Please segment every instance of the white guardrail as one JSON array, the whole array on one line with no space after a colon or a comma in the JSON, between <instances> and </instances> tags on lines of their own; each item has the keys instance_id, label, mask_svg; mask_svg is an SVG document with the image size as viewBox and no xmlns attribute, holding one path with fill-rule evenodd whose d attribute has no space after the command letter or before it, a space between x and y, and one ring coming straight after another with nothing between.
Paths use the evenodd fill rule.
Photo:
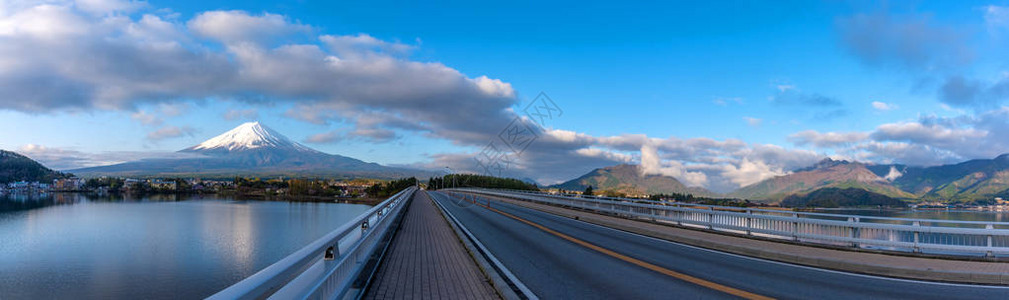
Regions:
<instances>
[{"instance_id":1,"label":"white guardrail","mask_svg":"<svg viewBox=\"0 0 1009 300\"><path fill-rule=\"evenodd\" d=\"M914 219L800 212L739 207L705 205L637 199L549 194L540 192L507 190L471 189L459 189L487 195L503 196L514 199L557 205L682 226L728 232L750 236L789 240L797 242L870 249L951 255L984 255L990 257L1000 254L1009 254L1009 222L964 221L929 219Z\"/></svg>"},{"instance_id":2,"label":"white guardrail","mask_svg":"<svg viewBox=\"0 0 1009 300\"><path fill-rule=\"evenodd\" d=\"M262 299L267 298L290 299L329 299L353 296L350 292L355 289L354 283L358 278L369 258L377 249L380 239L387 231L391 223L403 210L404 205L417 190L417 187L408 187L353 220L288 256L245 279L213 295L207 299Z\"/></svg>"}]
</instances>

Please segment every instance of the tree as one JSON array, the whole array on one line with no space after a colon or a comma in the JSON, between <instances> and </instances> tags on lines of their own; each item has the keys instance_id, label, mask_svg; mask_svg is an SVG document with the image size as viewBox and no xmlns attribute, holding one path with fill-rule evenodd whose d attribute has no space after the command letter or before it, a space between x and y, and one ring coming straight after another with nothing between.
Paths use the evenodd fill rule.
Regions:
<instances>
[{"instance_id":1,"label":"tree","mask_svg":"<svg viewBox=\"0 0 1009 300\"><path fill-rule=\"evenodd\" d=\"M535 184L527 183L517 179L470 174L450 174L442 177L438 177L429 179L429 188L438 189L456 187L473 187L490 188L511 189L536 191L540 189Z\"/></svg>"},{"instance_id":2,"label":"tree","mask_svg":"<svg viewBox=\"0 0 1009 300\"><path fill-rule=\"evenodd\" d=\"M593 187L590 185L584 190L583 195L589 196L593 195Z\"/></svg>"}]
</instances>

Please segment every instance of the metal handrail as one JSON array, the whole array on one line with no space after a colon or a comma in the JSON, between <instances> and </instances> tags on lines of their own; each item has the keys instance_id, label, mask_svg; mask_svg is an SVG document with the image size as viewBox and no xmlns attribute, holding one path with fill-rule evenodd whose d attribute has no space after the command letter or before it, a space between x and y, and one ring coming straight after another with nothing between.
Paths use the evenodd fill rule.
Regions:
<instances>
[{"instance_id":1,"label":"metal handrail","mask_svg":"<svg viewBox=\"0 0 1009 300\"><path fill-rule=\"evenodd\" d=\"M539 191L500 189L495 190L536 195L549 197L570 198L605 200L622 202L643 203L652 203L658 205L673 206L682 207L682 206L711 208L725 210L750 210L756 212L775 214L785 214L789 215L796 214L801 216L816 217L827 217L844 218L851 217L853 215L808 212L798 212L768 209L713 205L676 202L659 201L647 199L624 198L620 197L590 196L586 196L574 194L555 194ZM874 216L865 216L859 215L858 217L863 220L872 220L910 222L916 221L920 222L973 225L988 225L1009 227L1009 222L985 221L946 220L932 219L903 218Z\"/></svg>"},{"instance_id":2,"label":"metal handrail","mask_svg":"<svg viewBox=\"0 0 1009 300\"><path fill-rule=\"evenodd\" d=\"M845 245L857 248L868 248L888 250L920 252L927 251L948 255L983 254L988 257L997 254L1009 254L1009 229L997 229L994 225L1004 225L1004 222L947 222L943 220L887 218L881 220L894 220L911 224L894 224L862 221L862 219L881 219L877 218L849 215L825 214L810 214L746 208L690 205L674 206L632 201L617 201L510 191L479 189L461 189L479 194L501 196L515 199L570 207L616 215L627 218L648 220L690 227L695 227L761 237L783 239L804 243L835 245ZM984 224L983 228L948 227L935 224ZM845 218L845 220L818 219L823 216Z\"/></svg>"},{"instance_id":3,"label":"metal handrail","mask_svg":"<svg viewBox=\"0 0 1009 300\"><path fill-rule=\"evenodd\" d=\"M363 267L364 260L359 258L369 256L374 249L379 236L384 234L393 216L398 216L404 205L418 188L410 187L401 191L352 220L299 250L243 280L213 295L207 299L258 299L265 298L280 292L305 296L312 295L322 292L330 296L341 296L347 292Z\"/></svg>"}]
</instances>

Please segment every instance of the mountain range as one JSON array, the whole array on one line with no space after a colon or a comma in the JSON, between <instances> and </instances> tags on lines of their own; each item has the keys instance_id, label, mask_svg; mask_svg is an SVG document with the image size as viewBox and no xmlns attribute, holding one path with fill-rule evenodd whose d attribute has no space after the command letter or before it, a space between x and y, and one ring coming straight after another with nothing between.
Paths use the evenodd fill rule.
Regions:
<instances>
[{"instance_id":1,"label":"mountain range","mask_svg":"<svg viewBox=\"0 0 1009 300\"><path fill-rule=\"evenodd\" d=\"M806 196L827 195L840 199L861 198L875 200L883 197L908 201L936 201L943 202L984 200L999 197L1009 198L1009 154L1004 154L992 159L977 159L955 164L924 167L899 164L872 164L827 158L811 166L794 170L787 174L766 179L725 194L714 193L699 187L687 187L675 178L661 175L642 176L637 165L621 165L597 169L575 179L550 187L571 190L582 190L589 185L599 191L611 190L628 194L687 193L704 197L730 197L768 203L780 203L784 200L800 201L815 200Z\"/></svg>"},{"instance_id":2,"label":"mountain range","mask_svg":"<svg viewBox=\"0 0 1009 300\"><path fill-rule=\"evenodd\" d=\"M699 187L687 187L674 177L658 175L643 175L638 165L623 164L615 166L596 169L586 174L563 183L548 187L576 191L581 191L591 186L598 191L612 191L632 195L661 194L692 194L696 196L715 196L716 194Z\"/></svg>"},{"instance_id":3,"label":"mountain range","mask_svg":"<svg viewBox=\"0 0 1009 300\"><path fill-rule=\"evenodd\" d=\"M295 142L259 122L250 122L193 146L177 152L187 154L187 158L173 158L147 159L111 165L70 170L70 172L86 177L103 176L199 176L203 177L252 176L270 177L277 176L300 177L367 177L387 179L415 176L420 178L431 176L432 172L410 169L389 167L344 156L324 153Z\"/></svg>"},{"instance_id":4,"label":"mountain range","mask_svg":"<svg viewBox=\"0 0 1009 300\"><path fill-rule=\"evenodd\" d=\"M866 164L827 158L812 166L796 170L786 175L773 177L741 188L729 194L730 197L771 202L777 202L791 195L808 193L823 188L855 188L895 198L915 198L914 194L905 191L893 185L884 177L869 170Z\"/></svg>"},{"instance_id":5,"label":"mountain range","mask_svg":"<svg viewBox=\"0 0 1009 300\"><path fill-rule=\"evenodd\" d=\"M768 179L732 192L729 196L771 202L777 202L791 195L805 195L824 188L854 188L894 198L912 201L937 201L941 202L986 200L1009 194L1009 154L1004 154L992 159L977 159L954 164L924 167L899 164L872 164L826 159L811 167L796 170L789 174Z\"/></svg>"},{"instance_id":6,"label":"mountain range","mask_svg":"<svg viewBox=\"0 0 1009 300\"><path fill-rule=\"evenodd\" d=\"M891 184L924 200L976 200L998 196L1005 195L1009 189L1009 154L1003 154L993 159L976 159L956 164L927 167L908 166L897 164L867 166L871 171L880 176L892 176Z\"/></svg>"}]
</instances>

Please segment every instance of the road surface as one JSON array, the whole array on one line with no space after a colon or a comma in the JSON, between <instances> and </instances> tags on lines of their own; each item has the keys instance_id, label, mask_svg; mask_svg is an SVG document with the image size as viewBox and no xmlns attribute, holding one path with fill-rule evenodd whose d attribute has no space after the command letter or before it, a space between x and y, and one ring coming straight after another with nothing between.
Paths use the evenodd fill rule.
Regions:
<instances>
[{"instance_id":1,"label":"road surface","mask_svg":"<svg viewBox=\"0 0 1009 300\"><path fill-rule=\"evenodd\" d=\"M792 299L1009 299L1009 287L976 286L903 280L823 270L751 258L688 246L595 225L481 197L474 206L442 192L429 192L431 196L453 215L499 260L538 297L545 299L701 299L765 298Z\"/></svg>"}]
</instances>

